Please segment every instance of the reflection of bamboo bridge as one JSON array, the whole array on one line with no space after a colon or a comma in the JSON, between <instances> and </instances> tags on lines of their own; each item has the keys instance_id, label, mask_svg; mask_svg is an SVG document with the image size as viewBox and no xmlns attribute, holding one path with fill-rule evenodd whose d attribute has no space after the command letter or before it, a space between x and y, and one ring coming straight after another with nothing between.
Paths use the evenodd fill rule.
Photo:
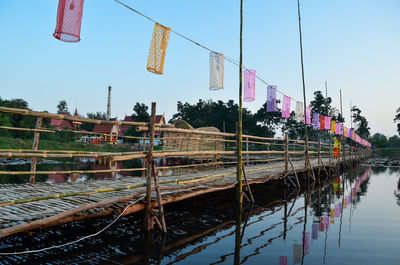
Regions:
<instances>
[{"instance_id":1,"label":"reflection of bamboo bridge","mask_svg":"<svg viewBox=\"0 0 400 265\"><path fill-rule=\"evenodd\" d=\"M236 154L235 147L229 145L236 142L236 134L213 131L176 128L170 125L158 125L154 124L155 104L153 104L151 123L93 120L69 116L0 107L0 112L15 115L22 115L38 117L37 128L15 128L9 127L0 129L35 131L33 150L0 150L0 158L32 158L32 171L0 171L0 175L31 175L31 184L6 184L0 186L0 238L20 232L30 231L73 221L120 213L126 207L124 215L144 211L148 230L152 229L155 224L166 232L162 206L171 203L205 194L234 188L237 184L235 160L231 157ZM281 180L287 184L299 188L301 179L309 166L312 172L311 177L314 181L319 181L319 173L334 170L337 165L357 160L366 156L368 151L362 149L353 154L349 148L342 148L341 160L332 160L332 149L330 143L309 142L309 160L306 159L304 141L288 139L287 134L284 139L244 135L243 150L244 160L245 184L250 191L250 185L275 180ZM38 150L37 145L40 133L47 133L45 129L40 128L41 118L53 118L97 124L108 124L136 126L137 130L145 133L142 139L148 139L149 146L138 152L98 152L43 150ZM143 167L137 168L94 170L36 171L35 160L43 158L80 158L105 158L110 161L140 160ZM143 171L143 177L98 180L81 183L64 183L58 184L34 183L36 175L63 174L88 174L104 172L132 172ZM177 159L186 158L193 162L186 165L166 166L157 167L153 161L157 159L173 158ZM154 151L154 132L164 133L162 140L165 147L175 146L175 148L165 148L161 151ZM159 171L172 171L170 175L159 176ZM178 174L173 171L185 169L185 173ZM138 203L129 205L130 202L139 199ZM251 191L246 197L251 200Z\"/></svg>"}]
</instances>

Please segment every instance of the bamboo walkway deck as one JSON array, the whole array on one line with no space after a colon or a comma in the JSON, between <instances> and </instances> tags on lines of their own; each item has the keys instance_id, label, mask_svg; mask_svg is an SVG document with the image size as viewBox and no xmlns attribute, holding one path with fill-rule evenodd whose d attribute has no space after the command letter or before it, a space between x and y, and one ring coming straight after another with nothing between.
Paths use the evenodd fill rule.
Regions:
<instances>
[{"instance_id":1,"label":"bamboo walkway deck","mask_svg":"<svg viewBox=\"0 0 400 265\"><path fill-rule=\"evenodd\" d=\"M0 237L6 236L20 232L65 223L86 218L120 213L123 208L133 201L144 196L146 188L146 179L139 177L128 177L130 178L95 180L85 182L53 184L46 183L28 184L10 184L0 185ZM162 197L162 204L166 204L207 193L233 188L236 183L236 167L214 169L178 175L164 176L160 177L160 186ZM246 166L246 174L250 184L265 182L274 179L282 178L284 174L284 162L272 163ZM140 202L129 207L124 214L129 214L144 210L145 204ZM304 171L304 160L293 161L293 165L297 172ZM318 163L317 159L311 159L311 165L315 168ZM329 163L328 159L323 159L324 165L328 167L334 165ZM158 204L153 200L154 205Z\"/></svg>"}]
</instances>

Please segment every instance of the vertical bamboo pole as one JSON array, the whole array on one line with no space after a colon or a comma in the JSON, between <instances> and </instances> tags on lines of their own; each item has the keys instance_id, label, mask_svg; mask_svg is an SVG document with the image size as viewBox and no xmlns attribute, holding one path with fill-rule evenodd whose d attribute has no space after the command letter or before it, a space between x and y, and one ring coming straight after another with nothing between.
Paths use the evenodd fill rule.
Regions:
<instances>
[{"instance_id":1,"label":"vertical bamboo pole","mask_svg":"<svg viewBox=\"0 0 400 265\"><path fill-rule=\"evenodd\" d=\"M285 132L285 172L289 171L288 170L288 166L289 154L288 139L288 134L289 133Z\"/></svg>"},{"instance_id":2,"label":"vertical bamboo pole","mask_svg":"<svg viewBox=\"0 0 400 265\"><path fill-rule=\"evenodd\" d=\"M301 59L302 79L303 94L304 106L304 110L308 109L307 108L306 95L306 90L304 72L304 66L303 49L302 38L301 21L300 6L300 2L301 1L297 0L298 14L299 37L300 51ZM305 142L305 166L307 169L307 181L309 178L309 169L310 171L309 163L308 142L307 124L305 123L304 122Z\"/></svg>"},{"instance_id":3,"label":"vertical bamboo pole","mask_svg":"<svg viewBox=\"0 0 400 265\"><path fill-rule=\"evenodd\" d=\"M39 139L40 137L40 132L35 132L33 141L32 150L38 150ZM31 171L34 172L36 171L37 159L38 158L32 158L31 161ZM41 129L42 119L41 117L38 117L36 123L36 129ZM30 177L30 183L33 184L35 183L35 174L32 174Z\"/></svg>"},{"instance_id":4,"label":"vertical bamboo pole","mask_svg":"<svg viewBox=\"0 0 400 265\"><path fill-rule=\"evenodd\" d=\"M237 179L238 183L237 190L237 200L241 205L243 200L242 193L242 137L242 64L243 66L242 59L242 52L243 48L242 46L243 24L243 0L241 0L240 3L240 48L239 71L239 108L238 129L237 160Z\"/></svg>"},{"instance_id":5,"label":"vertical bamboo pole","mask_svg":"<svg viewBox=\"0 0 400 265\"><path fill-rule=\"evenodd\" d=\"M143 152L147 151L146 150L146 132L143 132ZM143 158L142 161L142 168L146 168L146 158ZM146 176L146 172L144 169L142 172L142 177L145 177Z\"/></svg>"},{"instance_id":6,"label":"vertical bamboo pole","mask_svg":"<svg viewBox=\"0 0 400 265\"><path fill-rule=\"evenodd\" d=\"M247 136L246 141L246 150L248 153L249 149L249 139ZM250 160L249 155L247 152L246 158L247 162L247 166L249 166L249 158Z\"/></svg>"},{"instance_id":7,"label":"vertical bamboo pole","mask_svg":"<svg viewBox=\"0 0 400 265\"><path fill-rule=\"evenodd\" d=\"M146 196L146 203L145 222L145 226L147 231L149 231L153 229L154 225L153 216L152 218L151 211L152 205L151 196L151 192L153 165L153 159L154 137L154 127L156 111L156 103L152 101L151 114L149 132L149 144L147 158L147 169Z\"/></svg>"},{"instance_id":8,"label":"vertical bamboo pole","mask_svg":"<svg viewBox=\"0 0 400 265\"><path fill-rule=\"evenodd\" d=\"M330 134L329 136L329 162L332 162L332 157L333 153L332 152L332 148L331 144L332 138Z\"/></svg>"},{"instance_id":9,"label":"vertical bamboo pole","mask_svg":"<svg viewBox=\"0 0 400 265\"><path fill-rule=\"evenodd\" d=\"M322 160L321 157L321 141L322 140L318 139L318 165L320 165Z\"/></svg>"}]
</instances>

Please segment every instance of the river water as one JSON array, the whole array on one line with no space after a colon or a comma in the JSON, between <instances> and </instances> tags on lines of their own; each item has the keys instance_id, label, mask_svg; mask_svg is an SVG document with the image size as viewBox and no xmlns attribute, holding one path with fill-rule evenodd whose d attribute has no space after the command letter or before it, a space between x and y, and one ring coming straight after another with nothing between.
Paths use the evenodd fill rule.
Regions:
<instances>
[{"instance_id":1,"label":"river water","mask_svg":"<svg viewBox=\"0 0 400 265\"><path fill-rule=\"evenodd\" d=\"M0 256L0 264L191 264L358 264L400 264L400 252L398 248L400 241L400 170L393 168L372 168L365 166L351 169L337 176L333 176L323 185L310 187L301 191L295 190L285 190L278 184L267 184L255 186L254 191L256 203L252 205L245 203L241 215L233 200L235 193L231 191L205 195L200 198L191 199L165 207L167 224L169 231L166 237L154 233L143 237L142 215L137 214L121 218L101 234L68 246L36 253L17 255ZM29 235L25 234L0 239L0 252L20 251L36 249L67 243L100 230L112 221L113 217L88 221L83 221L48 229Z\"/></svg>"}]
</instances>

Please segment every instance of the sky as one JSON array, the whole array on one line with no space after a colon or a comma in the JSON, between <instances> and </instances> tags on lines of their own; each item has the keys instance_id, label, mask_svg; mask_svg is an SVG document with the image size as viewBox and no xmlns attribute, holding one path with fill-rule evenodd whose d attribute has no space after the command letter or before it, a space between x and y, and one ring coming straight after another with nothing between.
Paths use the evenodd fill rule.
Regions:
<instances>
[{"instance_id":1,"label":"sky","mask_svg":"<svg viewBox=\"0 0 400 265\"><path fill-rule=\"evenodd\" d=\"M238 67L225 61L224 90L209 91L209 52L171 32L167 50L163 75L152 74L146 70L148 52L154 27L153 23L111 0L86 0L84 4L80 43L63 43L53 37L56 21L58 1L54 0L29 1L0 0L0 95L3 99L24 98L33 110L55 112L58 101L65 99L71 112L77 107L80 114L99 111L106 112L108 86L112 85L112 115L121 119L133 113L135 103L140 102L150 106L152 101L157 102L157 114L165 113L168 121L176 111L177 101L196 103L200 99L207 100L238 101ZM343 113L346 119L345 125L350 127L350 101L360 109L369 122L372 134L378 132L391 136L397 133L393 119L400 104L400 0L301 0L304 59L307 103L312 100L314 92L318 90L325 92L325 80L328 85L328 96L332 97L334 107L340 108L340 90L342 91ZM258 76L292 98L303 102L299 45L297 0L244 0L243 53L243 63L247 68L256 70ZM143 0L120 0L162 24L214 50L232 58L239 59L239 44L240 0L169 1ZM244 106L255 113L266 100L266 84L256 81L256 101L244 102Z\"/></svg>"}]
</instances>

